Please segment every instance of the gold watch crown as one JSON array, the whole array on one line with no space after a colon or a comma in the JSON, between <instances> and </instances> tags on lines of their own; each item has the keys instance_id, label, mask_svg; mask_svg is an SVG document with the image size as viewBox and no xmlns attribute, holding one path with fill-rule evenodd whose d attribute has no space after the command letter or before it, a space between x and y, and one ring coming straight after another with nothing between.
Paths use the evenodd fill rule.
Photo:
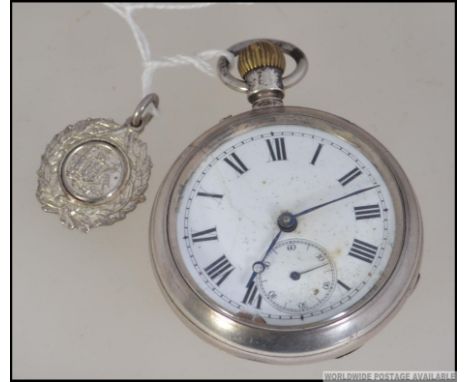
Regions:
<instances>
[{"instance_id":1,"label":"gold watch crown","mask_svg":"<svg viewBox=\"0 0 468 382\"><path fill-rule=\"evenodd\" d=\"M251 71L258 68L267 67L271 67L279 69L283 72L286 65L285 57L280 47L269 41L256 41L246 47L239 53L238 64L238 71L242 78L244 78Z\"/></svg>"}]
</instances>

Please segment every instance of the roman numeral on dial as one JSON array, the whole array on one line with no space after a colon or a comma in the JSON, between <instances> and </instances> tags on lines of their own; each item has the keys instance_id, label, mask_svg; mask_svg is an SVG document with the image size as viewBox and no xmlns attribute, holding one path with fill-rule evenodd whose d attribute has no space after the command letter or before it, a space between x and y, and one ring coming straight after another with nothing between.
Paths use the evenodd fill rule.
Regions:
<instances>
[{"instance_id":1,"label":"roman numeral on dial","mask_svg":"<svg viewBox=\"0 0 468 382\"><path fill-rule=\"evenodd\" d=\"M223 160L237 172L241 175L248 171L248 169L244 163L239 158L236 153L232 153L227 157Z\"/></svg>"},{"instance_id":2,"label":"roman numeral on dial","mask_svg":"<svg viewBox=\"0 0 468 382\"><path fill-rule=\"evenodd\" d=\"M228 260L224 254L222 256L209 265L204 269L205 271L212 281L216 282L216 286L220 286L233 271L235 269L233 265Z\"/></svg>"},{"instance_id":3,"label":"roman numeral on dial","mask_svg":"<svg viewBox=\"0 0 468 382\"><path fill-rule=\"evenodd\" d=\"M344 186L346 185L355 179L360 175L362 174L361 170L359 168L355 167L354 169L349 172L339 179L338 180L341 185Z\"/></svg>"},{"instance_id":4,"label":"roman numeral on dial","mask_svg":"<svg viewBox=\"0 0 468 382\"><path fill-rule=\"evenodd\" d=\"M223 195L221 194L211 193L203 192L199 192L198 191L197 196L207 197L223 199Z\"/></svg>"},{"instance_id":5,"label":"roman numeral on dial","mask_svg":"<svg viewBox=\"0 0 468 382\"><path fill-rule=\"evenodd\" d=\"M245 304L254 306L258 309L260 309L262 301L262 296L258 292L257 286L256 286L254 282L250 283L245 294L242 302Z\"/></svg>"},{"instance_id":6,"label":"roman numeral on dial","mask_svg":"<svg viewBox=\"0 0 468 382\"><path fill-rule=\"evenodd\" d=\"M356 220L369 219L373 218L377 218L381 216L380 210L380 206L377 204L373 204L375 205L371 205L354 207L354 211Z\"/></svg>"},{"instance_id":7,"label":"roman numeral on dial","mask_svg":"<svg viewBox=\"0 0 468 382\"><path fill-rule=\"evenodd\" d=\"M358 259L366 262L371 263L374 259L378 250L378 247L360 240L354 239L353 243L350 250L349 255Z\"/></svg>"},{"instance_id":8,"label":"roman numeral on dial","mask_svg":"<svg viewBox=\"0 0 468 382\"><path fill-rule=\"evenodd\" d=\"M315 164L317 160L317 158L318 158L323 146L323 144L319 144L315 152L311 161L311 164L314 165L315 165Z\"/></svg>"},{"instance_id":9,"label":"roman numeral on dial","mask_svg":"<svg viewBox=\"0 0 468 382\"><path fill-rule=\"evenodd\" d=\"M279 138L274 138L274 145L270 139L266 139L266 141L270 154L272 160L274 161L287 160L287 156L286 152L285 141L283 137Z\"/></svg>"},{"instance_id":10,"label":"roman numeral on dial","mask_svg":"<svg viewBox=\"0 0 468 382\"><path fill-rule=\"evenodd\" d=\"M341 280L337 280L338 285L339 285L345 289L347 291L349 291L351 288L343 282Z\"/></svg>"},{"instance_id":11,"label":"roman numeral on dial","mask_svg":"<svg viewBox=\"0 0 468 382\"><path fill-rule=\"evenodd\" d=\"M195 233L192 234L192 241L195 242L200 242L207 241L216 240L218 239L216 229L216 227Z\"/></svg>"}]
</instances>

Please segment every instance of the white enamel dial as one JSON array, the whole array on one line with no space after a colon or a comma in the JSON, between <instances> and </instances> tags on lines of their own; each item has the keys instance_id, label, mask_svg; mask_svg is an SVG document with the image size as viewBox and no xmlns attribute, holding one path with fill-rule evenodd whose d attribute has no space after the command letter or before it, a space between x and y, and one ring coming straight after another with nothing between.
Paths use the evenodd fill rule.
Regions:
<instances>
[{"instance_id":1,"label":"white enamel dial","mask_svg":"<svg viewBox=\"0 0 468 382\"><path fill-rule=\"evenodd\" d=\"M385 269L392 251L395 234L395 215L390 193L380 174L368 159L355 147L336 136L313 128L291 125L275 125L255 129L233 138L208 154L186 184L179 200L177 220L177 243L186 269L206 301L233 316L258 318L267 324L285 326L306 324L326 320L347 310L362 299L377 282Z\"/></svg>"}]
</instances>

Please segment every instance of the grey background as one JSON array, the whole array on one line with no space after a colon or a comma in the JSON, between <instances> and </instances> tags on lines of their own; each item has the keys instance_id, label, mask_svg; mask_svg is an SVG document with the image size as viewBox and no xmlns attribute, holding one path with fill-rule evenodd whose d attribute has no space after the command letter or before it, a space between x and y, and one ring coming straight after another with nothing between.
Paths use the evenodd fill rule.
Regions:
<instances>
[{"instance_id":1,"label":"grey background","mask_svg":"<svg viewBox=\"0 0 468 382\"><path fill-rule=\"evenodd\" d=\"M398 159L411 180L421 204L425 231L425 246L420 285L397 316L362 348L343 359L297 366L271 366L236 358L202 341L181 323L166 303L153 276L148 243L148 225L153 198L166 172L182 150L196 137L224 116L249 109L244 95L230 91L217 80L189 66L158 71L152 88L161 96L161 115L142 134L155 164L145 202L120 223L84 234L63 229L56 216L43 213L35 197L40 157L52 136L69 124L88 117L110 117L123 122L141 98L141 60L130 29L123 19L101 4L13 4L13 378L51 377L82 378L240 377L265 378L320 378L323 370L453 370L454 360L454 4L283 4L219 5L192 11L137 11L135 19L148 36L154 57L196 53L210 48L224 49L236 42L256 37L269 37L290 41L303 49L310 60L310 70L304 81L287 92L286 103L317 108L338 114L360 125L379 139Z\"/></svg>"}]
</instances>

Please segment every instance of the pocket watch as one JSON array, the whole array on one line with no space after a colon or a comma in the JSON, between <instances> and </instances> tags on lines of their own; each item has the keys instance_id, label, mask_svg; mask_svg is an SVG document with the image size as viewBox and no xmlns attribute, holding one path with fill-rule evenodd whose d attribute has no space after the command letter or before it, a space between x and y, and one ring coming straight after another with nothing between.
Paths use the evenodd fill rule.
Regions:
<instances>
[{"instance_id":1,"label":"pocket watch","mask_svg":"<svg viewBox=\"0 0 468 382\"><path fill-rule=\"evenodd\" d=\"M188 326L205 339L243 358L274 363L306 362L343 356L358 348L388 322L415 288L418 279L422 247L422 224L417 200L408 179L394 157L371 135L347 120L326 112L304 107L283 106L284 90L298 82L308 69L304 52L292 44L276 40L250 40L232 46L229 50L236 58L240 79L231 74L233 62L222 56L218 62L218 72L222 81L233 89L246 93L253 110L225 118L190 144L171 167L156 196L150 223L150 241L155 272L169 303ZM284 75L286 53L297 64L291 74Z\"/></svg>"}]
</instances>

